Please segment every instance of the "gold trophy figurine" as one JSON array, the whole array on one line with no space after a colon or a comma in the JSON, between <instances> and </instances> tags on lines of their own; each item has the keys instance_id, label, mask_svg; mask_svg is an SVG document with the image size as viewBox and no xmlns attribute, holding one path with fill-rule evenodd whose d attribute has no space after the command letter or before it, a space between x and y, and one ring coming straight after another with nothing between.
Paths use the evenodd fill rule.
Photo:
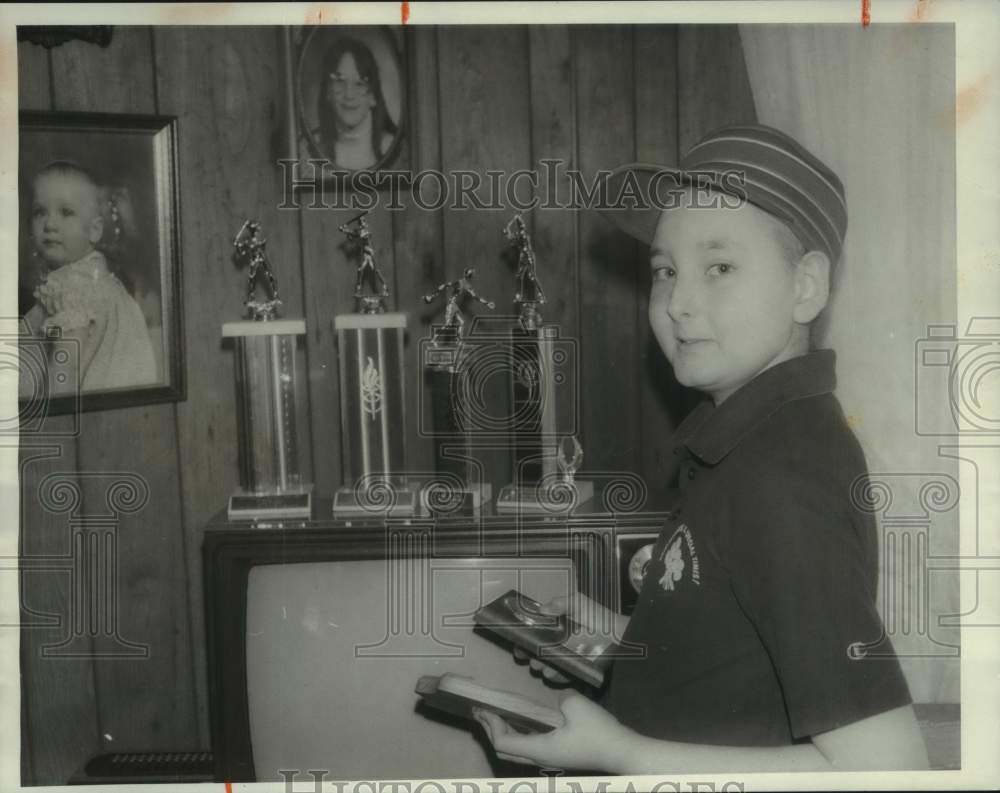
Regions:
<instances>
[{"instance_id":1,"label":"gold trophy figurine","mask_svg":"<svg viewBox=\"0 0 1000 793\"><path fill-rule=\"evenodd\" d=\"M518 248L518 268L515 275L516 287L514 302L518 306L521 323L525 330L535 330L543 321L537 309L546 303L545 294L536 276L536 261L529 234L521 215L517 214L504 227L503 234L506 239Z\"/></svg>"},{"instance_id":2,"label":"gold trophy figurine","mask_svg":"<svg viewBox=\"0 0 1000 793\"><path fill-rule=\"evenodd\" d=\"M577 418L574 395L569 392L575 382L576 360L572 345L561 338L558 323L544 324L538 309L547 301L537 276L535 255L525 222L518 213L503 228L503 235L518 254L514 302L518 309L519 321L509 328L511 350L509 438L513 448L515 464L513 481L501 489L495 505L496 513L566 513L593 497L592 483L575 481L573 476L582 458L582 450L574 438L559 446L558 439L572 433Z\"/></svg>"},{"instance_id":3,"label":"gold trophy figurine","mask_svg":"<svg viewBox=\"0 0 1000 793\"><path fill-rule=\"evenodd\" d=\"M472 299L492 310L496 303L479 295L471 285L476 269L469 267L459 277L441 284L422 298L424 303L430 304L444 295L446 302L443 325L435 325L429 342L422 344L423 360L431 386L436 478L421 490L421 507L424 514L476 512L492 499L492 485L482 480L482 469L475 462L472 434L466 423L467 409L462 405L469 386L469 373L464 365L470 360L468 349L463 352L463 336L465 321L462 310L465 301Z\"/></svg>"},{"instance_id":4,"label":"gold trophy figurine","mask_svg":"<svg viewBox=\"0 0 1000 793\"><path fill-rule=\"evenodd\" d=\"M281 304L277 282L266 255L266 240L260 236L260 225L259 221L249 219L245 221L234 239L234 258L238 263L246 261L248 266L247 283L247 294L245 302L250 318L258 321L274 319ZM269 296L268 300L260 301L256 299L257 281L262 275L265 279Z\"/></svg>"},{"instance_id":5,"label":"gold trophy figurine","mask_svg":"<svg viewBox=\"0 0 1000 793\"><path fill-rule=\"evenodd\" d=\"M583 448L575 435L567 435L560 439L556 445L556 463L561 475L561 485L570 489L574 495L574 505L577 506L593 499L593 482L577 480L575 476L583 461Z\"/></svg>"},{"instance_id":6,"label":"gold trophy figurine","mask_svg":"<svg viewBox=\"0 0 1000 793\"><path fill-rule=\"evenodd\" d=\"M460 278L440 284L434 291L423 296L424 303L431 303L443 293L448 292L443 325L437 328L432 338L432 344L436 347L446 344L455 344L460 341L465 321L460 307L466 297L472 298L490 309L495 309L495 303L478 295L471 285L471 281L475 274L475 268L467 268Z\"/></svg>"},{"instance_id":7,"label":"gold trophy figurine","mask_svg":"<svg viewBox=\"0 0 1000 793\"><path fill-rule=\"evenodd\" d=\"M312 484L304 481L302 461L308 452L300 442L299 394L303 386L296 369L296 349L306 333L305 319L277 319L277 311L281 303L276 279L265 252L266 241L261 235L261 224L255 220L245 220L233 242L233 260L248 267L245 305L248 311L247 319L222 324L222 336L231 340L235 358L237 432L240 488L229 498L228 517L232 520L254 521L275 518L309 518L312 513ZM257 299L257 286L262 281L267 293L266 299Z\"/></svg>"},{"instance_id":8,"label":"gold trophy figurine","mask_svg":"<svg viewBox=\"0 0 1000 793\"><path fill-rule=\"evenodd\" d=\"M354 296L358 303L358 312L368 314L386 312L385 300L390 294L384 278L376 265L374 251L371 241L371 234L367 224L366 211L340 226L339 230L346 235L349 242L359 244L361 248L361 261L357 267ZM371 294L365 294L366 284L371 291Z\"/></svg>"},{"instance_id":9,"label":"gold trophy figurine","mask_svg":"<svg viewBox=\"0 0 1000 793\"><path fill-rule=\"evenodd\" d=\"M388 516L412 515L416 507L416 494L407 484L405 452L404 341L408 316L401 312L387 312L385 303L390 291L376 264L371 231L364 211L340 226L348 247L361 252L354 286L355 312L335 315L334 320L338 350L341 428L342 486L334 493L333 513L336 518L381 520Z\"/></svg>"}]
</instances>

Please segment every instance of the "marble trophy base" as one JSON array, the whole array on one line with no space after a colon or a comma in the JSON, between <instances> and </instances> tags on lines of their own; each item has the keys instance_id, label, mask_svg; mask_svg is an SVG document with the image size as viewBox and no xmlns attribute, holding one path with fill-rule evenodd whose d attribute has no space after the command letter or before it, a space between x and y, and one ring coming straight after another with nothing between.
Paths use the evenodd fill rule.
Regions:
<instances>
[{"instance_id":1,"label":"marble trophy base","mask_svg":"<svg viewBox=\"0 0 1000 793\"><path fill-rule=\"evenodd\" d=\"M491 502L493 494L492 483L487 482L458 488L448 487L447 495L430 483L420 490L420 516L429 517L436 515L465 515L479 513L483 507Z\"/></svg>"},{"instance_id":2,"label":"marble trophy base","mask_svg":"<svg viewBox=\"0 0 1000 793\"><path fill-rule=\"evenodd\" d=\"M253 520L265 518L297 518L310 519L312 515L312 485L305 485L298 489L269 493L253 493L239 490L230 497L226 514L230 520Z\"/></svg>"},{"instance_id":3,"label":"marble trophy base","mask_svg":"<svg viewBox=\"0 0 1000 793\"><path fill-rule=\"evenodd\" d=\"M342 487L334 495L332 512L334 519L401 517L412 517L417 513L418 493L406 487L392 487L393 498L392 503L380 507L381 499L376 495L366 498L355 487Z\"/></svg>"},{"instance_id":4,"label":"marble trophy base","mask_svg":"<svg viewBox=\"0 0 1000 793\"><path fill-rule=\"evenodd\" d=\"M570 484L559 481L547 486L543 484L532 484L520 485L510 484L501 489L496 502L495 509L498 514L565 514L592 500L594 495L593 482L586 480L576 480ZM570 497L570 488L574 493L574 497Z\"/></svg>"}]
</instances>

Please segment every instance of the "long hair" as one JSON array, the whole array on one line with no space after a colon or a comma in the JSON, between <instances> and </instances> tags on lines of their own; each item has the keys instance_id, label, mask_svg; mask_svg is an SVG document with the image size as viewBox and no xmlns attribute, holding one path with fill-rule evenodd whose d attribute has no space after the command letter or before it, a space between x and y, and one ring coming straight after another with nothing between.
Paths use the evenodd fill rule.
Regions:
<instances>
[{"instance_id":1,"label":"long hair","mask_svg":"<svg viewBox=\"0 0 1000 793\"><path fill-rule=\"evenodd\" d=\"M336 71L342 57L346 54L352 54L359 75L367 81L369 90L375 100L375 105L372 109L371 143L377 159L381 159L387 152L382 150L382 139L385 134L396 136L398 128L389 115L382 90L377 63L371 51L365 43L350 37L342 37L335 40L323 57L318 101L318 115L320 132L323 142L331 144L337 140L336 114L328 98L328 90L332 73Z\"/></svg>"}]
</instances>

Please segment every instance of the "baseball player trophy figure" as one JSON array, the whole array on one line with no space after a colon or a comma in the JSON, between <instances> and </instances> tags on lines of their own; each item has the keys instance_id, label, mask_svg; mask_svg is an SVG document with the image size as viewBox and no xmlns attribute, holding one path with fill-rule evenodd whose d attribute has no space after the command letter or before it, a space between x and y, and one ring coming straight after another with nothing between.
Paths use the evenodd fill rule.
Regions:
<instances>
[{"instance_id":1,"label":"baseball player trophy figure","mask_svg":"<svg viewBox=\"0 0 1000 793\"><path fill-rule=\"evenodd\" d=\"M354 291L354 297L358 302L358 312L370 314L386 312L385 301L389 295L388 287L375 261L375 257L365 212L338 227L346 236L348 241L360 247L361 260L357 267Z\"/></svg>"},{"instance_id":2,"label":"baseball player trophy figure","mask_svg":"<svg viewBox=\"0 0 1000 793\"><path fill-rule=\"evenodd\" d=\"M228 517L234 520L253 520L277 518L310 518L312 513L312 485L302 481L302 456L299 446L297 396L296 347L298 339L306 334L304 319L277 319L277 310L281 304L277 281L267 257L260 222L246 219L233 241L233 259L248 269L245 303L249 319L225 323L222 328L223 337L232 338L236 357L237 427L240 488L229 500ZM258 300L257 291L262 284L268 295Z\"/></svg>"},{"instance_id":3,"label":"baseball player trophy figure","mask_svg":"<svg viewBox=\"0 0 1000 793\"><path fill-rule=\"evenodd\" d=\"M423 296L424 303L431 303L444 295L446 299L444 324L435 326L429 343L422 343L424 365L431 385L436 478L425 484L421 492L421 504L424 512L436 515L477 511L492 498L492 484L482 481L482 468L473 456L473 424L466 420L468 416L469 372L463 365L462 345L465 322L462 310L464 301L474 300L492 310L496 304L477 294L471 283L475 273L474 268L467 268L459 278L442 283L433 291Z\"/></svg>"},{"instance_id":4,"label":"baseball player trophy figure","mask_svg":"<svg viewBox=\"0 0 1000 793\"><path fill-rule=\"evenodd\" d=\"M558 324L544 324L538 308L547 302L537 274L537 263L528 229L521 215L517 214L503 227L503 236L517 251L514 303L518 313L518 322L510 329L511 359L510 374L511 400L510 436L515 462L514 481L500 490L496 506L497 513L568 513L593 497L592 483L565 479L558 471L561 455L558 439L578 433L579 408L576 398L576 348L571 340L561 339Z\"/></svg>"},{"instance_id":5,"label":"baseball player trophy figure","mask_svg":"<svg viewBox=\"0 0 1000 793\"><path fill-rule=\"evenodd\" d=\"M337 315L334 319L338 345L343 483L334 495L333 512L335 518L354 519L412 515L416 508L416 495L407 484L405 461L404 339L407 322L406 313L386 312L386 300L389 296L388 286L376 264L371 232L364 212L338 227L349 243L361 252L353 289L356 312Z\"/></svg>"}]
</instances>

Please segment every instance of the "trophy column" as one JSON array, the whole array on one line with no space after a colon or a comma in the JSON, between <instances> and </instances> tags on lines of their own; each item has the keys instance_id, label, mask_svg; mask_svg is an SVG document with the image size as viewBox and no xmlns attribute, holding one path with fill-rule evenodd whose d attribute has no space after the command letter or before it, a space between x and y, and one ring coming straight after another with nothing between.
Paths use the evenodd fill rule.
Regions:
<instances>
[{"instance_id":1,"label":"trophy column","mask_svg":"<svg viewBox=\"0 0 1000 793\"><path fill-rule=\"evenodd\" d=\"M421 492L421 508L427 513L477 511L492 498L491 484L482 481L482 470L473 457L471 432L466 411L460 408L469 391L468 350L463 332L465 324L462 308L463 301L474 300L492 310L495 306L494 302L479 295L472 286L475 268L465 268L460 278L442 283L432 292L424 296L424 303L430 303L442 296L447 296L444 323L435 327L430 340L421 342L423 360L431 383L436 479L425 485Z\"/></svg>"},{"instance_id":2,"label":"trophy column","mask_svg":"<svg viewBox=\"0 0 1000 793\"><path fill-rule=\"evenodd\" d=\"M270 517L311 517L311 486L302 482L301 475L297 423L297 383L295 361L296 341L306 333L304 319L234 322L223 325L222 336L235 339L240 490L229 499L228 514L230 519Z\"/></svg>"},{"instance_id":3,"label":"trophy column","mask_svg":"<svg viewBox=\"0 0 1000 793\"><path fill-rule=\"evenodd\" d=\"M511 381L511 441L514 452L514 481L500 491L496 506L497 512L526 512L559 513L569 511L593 498L593 482L575 480L574 476L584 454L573 433L578 415L565 413L576 410L576 401L560 400L560 393L572 394L577 381L575 348L566 340L560 339L558 325L543 325L539 310L547 301L537 277L536 260L526 225L518 214L504 227L504 236L518 251L518 264L514 302L519 314L517 325L511 329L509 370ZM571 456L566 457L567 441L572 444Z\"/></svg>"},{"instance_id":4,"label":"trophy column","mask_svg":"<svg viewBox=\"0 0 1000 793\"><path fill-rule=\"evenodd\" d=\"M237 399L240 490L229 499L228 512L229 519L249 519L276 517L311 517L311 485L301 482L297 421L298 406L295 358L297 338L305 335L305 322L301 319L277 320L280 299L277 280L266 255L266 241L261 235L261 224L257 221L247 219L233 241L234 261L247 265L246 306L250 320L225 323L222 329L223 337L234 338ZM258 299L257 290L262 282L265 289L265 299Z\"/></svg>"},{"instance_id":5,"label":"trophy column","mask_svg":"<svg viewBox=\"0 0 1000 793\"><path fill-rule=\"evenodd\" d=\"M342 451L344 483L335 495L333 509L335 517L365 516L373 514L412 515L415 508L414 493L407 488L405 473L405 415L403 349L406 315L402 313L355 314L336 315L334 323L338 338L340 378Z\"/></svg>"},{"instance_id":6,"label":"trophy column","mask_svg":"<svg viewBox=\"0 0 1000 793\"><path fill-rule=\"evenodd\" d=\"M435 467L439 479L425 486L421 492L421 506L427 513L446 512L478 511L492 499L492 485L482 480L482 468L476 464L466 416L460 407L469 374L458 367L460 347L426 347L424 357L431 388Z\"/></svg>"},{"instance_id":7,"label":"trophy column","mask_svg":"<svg viewBox=\"0 0 1000 793\"><path fill-rule=\"evenodd\" d=\"M559 329L553 326L536 327L530 330L518 326L511 329L511 367L512 443L514 448L515 470L515 484L522 487L527 484L551 480L556 472L555 460L549 447L555 443L558 431L554 376L555 372L554 349Z\"/></svg>"},{"instance_id":8,"label":"trophy column","mask_svg":"<svg viewBox=\"0 0 1000 793\"><path fill-rule=\"evenodd\" d=\"M588 480L576 480L574 475L583 457L573 433L577 416L567 414L576 408L575 396L572 391L577 379L573 370L576 361L571 345L561 338L557 325L541 325L527 328L521 323L510 330L511 442L514 452L514 481L500 491L496 506L497 512L554 513L569 511L593 498L593 483ZM566 451L567 441L574 445L568 459Z\"/></svg>"}]
</instances>

